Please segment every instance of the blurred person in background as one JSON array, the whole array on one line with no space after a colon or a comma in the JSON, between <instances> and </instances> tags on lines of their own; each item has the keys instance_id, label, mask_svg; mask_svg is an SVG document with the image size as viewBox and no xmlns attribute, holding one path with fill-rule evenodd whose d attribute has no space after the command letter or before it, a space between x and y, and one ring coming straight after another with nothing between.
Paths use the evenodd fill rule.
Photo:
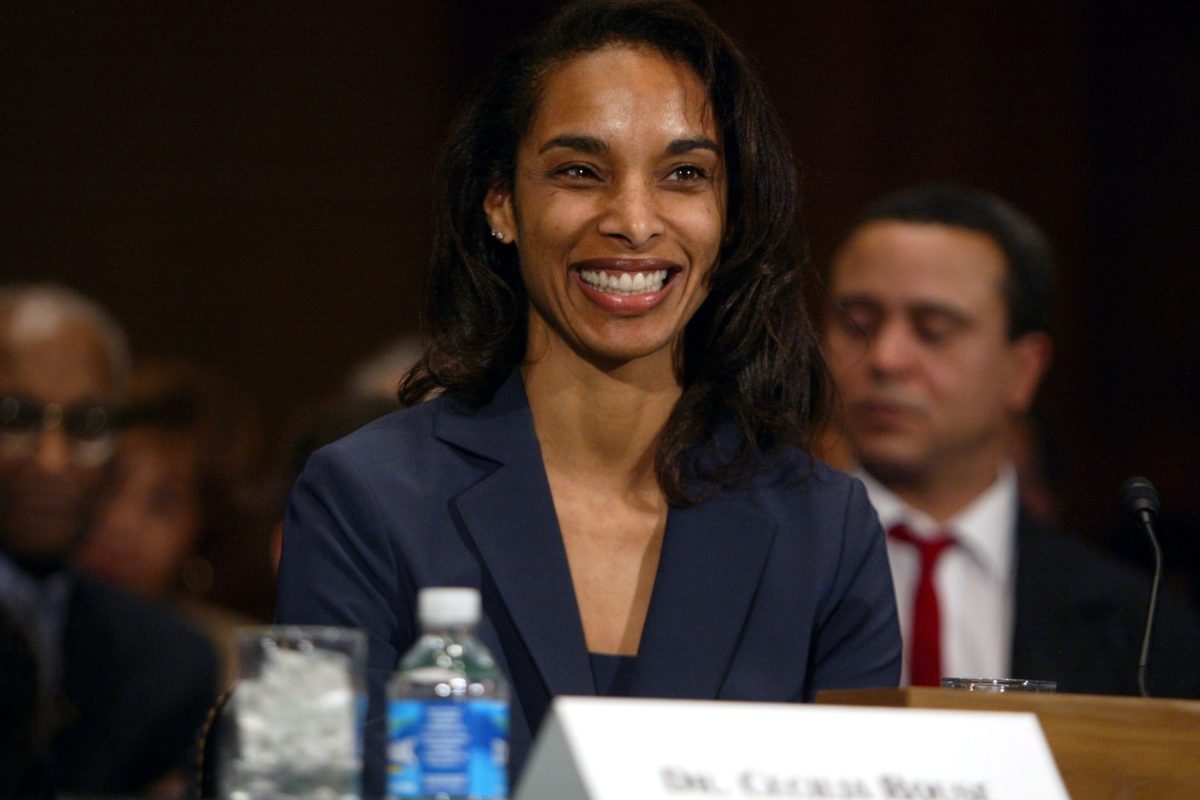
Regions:
<instances>
[{"instance_id":1,"label":"blurred person in background","mask_svg":"<svg viewBox=\"0 0 1200 800\"><path fill-rule=\"evenodd\" d=\"M112 481L100 499L91 530L79 554L80 565L98 577L146 597L169 601L207 632L221 651L225 684L232 678L234 650L233 628L269 619L270 608L247 606L248 584L273 589L261 536L255 540L251 503L262 451L261 425L251 403L226 379L193 363L164 359L135 365L129 401L122 416L122 435L114 461Z\"/></svg>"},{"instance_id":2,"label":"blurred person in background","mask_svg":"<svg viewBox=\"0 0 1200 800\"><path fill-rule=\"evenodd\" d=\"M417 362L422 353L420 338L416 335L406 335L398 338L354 366L346 379L345 394L351 397L380 397L392 400L394 407L399 407L397 393L402 376Z\"/></svg>"},{"instance_id":3,"label":"blurred person in background","mask_svg":"<svg viewBox=\"0 0 1200 800\"><path fill-rule=\"evenodd\" d=\"M1052 257L1047 241L1032 221L1001 199L977 190L943 184L908 188L876 201L864 211L829 264L825 347L843 405L842 423L849 454L885 527L904 640L904 683L936 685L941 677L1010 677L1056 681L1060 692L1104 694L1137 694L1137 665L1150 590L1148 577L1076 540L1060 535L1036 517L1051 518L1055 509L1041 502L1032 479L1021 493L1016 464L1022 457L1028 474L1037 449L1027 414L1051 359ZM1200 697L1200 623L1190 608L1164 595L1156 624L1149 687L1153 694Z\"/></svg>"},{"instance_id":4,"label":"blurred person in background","mask_svg":"<svg viewBox=\"0 0 1200 800\"><path fill-rule=\"evenodd\" d=\"M39 701L47 716L47 735L18 771L16 796L91 795L179 795L195 736L215 695L217 660L210 642L174 613L75 571L71 565L105 484L117 439L112 420L128 386L129 360L125 337L110 317L93 302L65 288L41 285L0 287L0 603L21 627L36 662ZM20 684L0 675L0 692L22 692Z\"/></svg>"}]
</instances>

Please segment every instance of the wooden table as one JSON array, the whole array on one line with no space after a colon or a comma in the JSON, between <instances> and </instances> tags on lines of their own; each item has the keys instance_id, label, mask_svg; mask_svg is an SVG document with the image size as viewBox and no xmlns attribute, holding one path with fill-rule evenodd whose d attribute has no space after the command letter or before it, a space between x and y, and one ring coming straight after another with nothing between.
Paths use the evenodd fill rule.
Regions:
<instances>
[{"instance_id":1,"label":"wooden table","mask_svg":"<svg viewBox=\"0 0 1200 800\"><path fill-rule=\"evenodd\" d=\"M819 692L816 703L825 704L986 711L1020 711L1036 713L1072 800L1200 800L1200 702L1194 701L1045 693L987 693L950 689L913 687L903 689L835 690Z\"/></svg>"}]
</instances>

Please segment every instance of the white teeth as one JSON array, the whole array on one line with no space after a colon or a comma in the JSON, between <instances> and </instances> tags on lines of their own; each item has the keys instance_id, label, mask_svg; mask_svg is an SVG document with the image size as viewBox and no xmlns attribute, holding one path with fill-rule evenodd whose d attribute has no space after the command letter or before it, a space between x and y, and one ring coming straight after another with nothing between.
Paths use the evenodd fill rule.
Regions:
<instances>
[{"instance_id":1,"label":"white teeth","mask_svg":"<svg viewBox=\"0 0 1200 800\"><path fill-rule=\"evenodd\" d=\"M656 292L661 290L668 274L668 270L659 270L648 272L623 272L615 274L599 270L581 270L579 274L582 280L590 286L601 291L627 295Z\"/></svg>"}]
</instances>

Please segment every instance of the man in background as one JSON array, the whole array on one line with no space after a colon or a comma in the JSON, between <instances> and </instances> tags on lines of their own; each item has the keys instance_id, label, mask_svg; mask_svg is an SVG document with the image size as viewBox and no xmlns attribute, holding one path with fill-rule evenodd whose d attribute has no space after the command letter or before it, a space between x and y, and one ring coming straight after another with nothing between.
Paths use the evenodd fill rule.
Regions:
<instances>
[{"instance_id":1,"label":"man in background","mask_svg":"<svg viewBox=\"0 0 1200 800\"><path fill-rule=\"evenodd\" d=\"M827 277L831 303L825 322L825 348L842 399L846 442L886 531L904 642L904 683L936 686L941 677L1009 677L1054 680L1063 693L1136 694L1136 667L1150 590L1145 576L1035 522L1018 500L1018 479L1010 457L1014 427L1028 411L1051 358L1052 257L1043 235L1029 219L996 196L965 188L932 185L902 190L869 206L831 260ZM1200 625L1192 611L1164 598L1159 611L1149 682L1151 694L1200 697Z\"/></svg>"},{"instance_id":2,"label":"man in background","mask_svg":"<svg viewBox=\"0 0 1200 800\"><path fill-rule=\"evenodd\" d=\"M0 287L0 603L19 628L22 648L27 645L36 669L38 713L28 757L19 767L15 796L179 794L190 748L216 692L216 658L205 638L167 611L74 572L69 565L87 525L115 445L114 418L128 379L128 351L122 332L100 307L67 289L50 286ZM5 676L0 676L0 692L15 691Z\"/></svg>"}]
</instances>

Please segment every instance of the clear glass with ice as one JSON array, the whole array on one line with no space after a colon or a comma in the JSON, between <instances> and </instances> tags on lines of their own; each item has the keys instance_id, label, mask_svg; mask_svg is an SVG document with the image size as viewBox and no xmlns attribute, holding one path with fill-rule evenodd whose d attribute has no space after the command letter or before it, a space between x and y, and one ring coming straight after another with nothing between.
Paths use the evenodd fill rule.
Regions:
<instances>
[{"instance_id":1,"label":"clear glass with ice","mask_svg":"<svg viewBox=\"0 0 1200 800\"><path fill-rule=\"evenodd\" d=\"M231 800L351 800L361 796L363 734L366 700L366 638L363 630L316 626L262 626L237 630L238 679L222 714L219 747L218 785L220 796Z\"/></svg>"}]
</instances>

